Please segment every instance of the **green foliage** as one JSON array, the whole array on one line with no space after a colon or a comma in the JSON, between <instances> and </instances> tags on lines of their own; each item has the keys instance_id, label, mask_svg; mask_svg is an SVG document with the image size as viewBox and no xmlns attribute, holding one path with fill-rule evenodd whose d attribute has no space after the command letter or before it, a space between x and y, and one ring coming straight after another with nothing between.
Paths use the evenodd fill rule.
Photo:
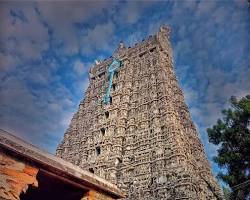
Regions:
<instances>
[{"instance_id":1,"label":"green foliage","mask_svg":"<svg viewBox=\"0 0 250 200\"><path fill-rule=\"evenodd\" d=\"M229 188L223 187L223 193L226 200L230 200L230 198L231 192Z\"/></svg>"},{"instance_id":2,"label":"green foliage","mask_svg":"<svg viewBox=\"0 0 250 200\"><path fill-rule=\"evenodd\" d=\"M218 175L218 177L228 184L232 190L231 198L236 199L246 199L250 194L250 94L238 100L234 97L231 97L230 101L231 105L231 108L222 111L223 119L219 119L216 124L212 128L208 128L207 131L209 138L209 142L219 146L218 152L218 156L214 157L214 161L222 168L226 168L226 173L220 172Z\"/></svg>"}]
</instances>

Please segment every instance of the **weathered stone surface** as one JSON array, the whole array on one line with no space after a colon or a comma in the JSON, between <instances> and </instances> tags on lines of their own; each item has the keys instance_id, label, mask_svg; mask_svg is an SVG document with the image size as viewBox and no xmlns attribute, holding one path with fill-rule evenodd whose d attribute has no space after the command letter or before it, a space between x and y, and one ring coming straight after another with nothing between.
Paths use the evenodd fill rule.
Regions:
<instances>
[{"instance_id":1,"label":"weathered stone surface","mask_svg":"<svg viewBox=\"0 0 250 200\"><path fill-rule=\"evenodd\" d=\"M169 41L170 29L163 26L157 34L148 38L131 48L127 48L121 43L113 56L122 61L122 65L113 80L113 85L111 93L112 101L109 105L104 105L103 100L109 78L107 74L107 70L112 58L96 63L89 71L90 84L86 91L84 99L80 103L78 111L74 115L61 143L57 149L57 155L116 184L127 193L127 199L131 200L176 199L197 199L201 200L210 199L220 199L221 192L212 173L201 143L185 102L174 71L171 45Z\"/></svg>"},{"instance_id":2,"label":"weathered stone surface","mask_svg":"<svg viewBox=\"0 0 250 200\"><path fill-rule=\"evenodd\" d=\"M93 191L92 190L88 192L85 197L84 197L80 200L113 200L113 198L111 198L111 197L99 192Z\"/></svg>"},{"instance_id":3,"label":"weathered stone surface","mask_svg":"<svg viewBox=\"0 0 250 200\"><path fill-rule=\"evenodd\" d=\"M0 199L11 200L18 200L21 193L23 192L25 193L29 186L30 185L37 187L38 183L36 179L36 174L37 176L38 169L29 165L24 162L21 162L12 158L8 156L4 153L0 151L0 175L1 173L0 180Z\"/></svg>"}]
</instances>

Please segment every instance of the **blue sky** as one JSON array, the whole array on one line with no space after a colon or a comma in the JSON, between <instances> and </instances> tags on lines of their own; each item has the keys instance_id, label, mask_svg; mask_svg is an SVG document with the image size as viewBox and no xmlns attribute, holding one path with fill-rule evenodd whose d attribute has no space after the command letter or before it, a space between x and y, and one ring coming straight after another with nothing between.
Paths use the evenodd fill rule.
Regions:
<instances>
[{"instance_id":1,"label":"blue sky","mask_svg":"<svg viewBox=\"0 0 250 200\"><path fill-rule=\"evenodd\" d=\"M175 67L180 84L184 92L186 101L190 109L191 115L196 125L210 161L216 153L216 147L207 141L206 129L216 122L217 118L221 117L220 110L228 106L228 99L231 95L243 96L250 92L250 12L248 3L244 0L226 1L187 1L75 1L33 2L0 1L0 127L13 133L38 146L51 152L55 152L56 146L60 142L73 114L77 109L80 102L88 85L88 69L96 59L100 60L111 55L121 40L125 42L126 46L131 46L145 37L156 32L161 24L168 24L172 30L171 42L173 46ZM215 174L218 170L216 165L211 162Z\"/></svg>"}]
</instances>

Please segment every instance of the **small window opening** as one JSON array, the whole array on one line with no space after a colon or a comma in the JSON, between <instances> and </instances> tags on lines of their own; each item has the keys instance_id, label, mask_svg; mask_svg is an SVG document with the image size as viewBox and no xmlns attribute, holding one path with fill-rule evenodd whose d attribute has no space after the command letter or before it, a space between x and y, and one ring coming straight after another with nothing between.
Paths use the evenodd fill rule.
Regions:
<instances>
[{"instance_id":1,"label":"small window opening","mask_svg":"<svg viewBox=\"0 0 250 200\"><path fill-rule=\"evenodd\" d=\"M107 112L109 111L105 112L105 117L108 118L109 118L109 112Z\"/></svg>"},{"instance_id":2,"label":"small window opening","mask_svg":"<svg viewBox=\"0 0 250 200\"><path fill-rule=\"evenodd\" d=\"M105 72L103 72L99 74L98 77L100 78L105 75Z\"/></svg>"},{"instance_id":3,"label":"small window opening","mask_svg":"<svg viewBox=\"0 0 250 200\"><path fill-rule=\"evenodd\" d=\"M150 52L154 52L156 50L155 46L154 48L150 49Z\"/></svg>"},{"instance_id":4,"label":"small window opening","mask_svg":"<svg viewBox=\"0 0 250 200\"><path fill-rule=\"evenodd\" d=\"M154 130L150 129L150 133L153 133L153 131Z\"/></svg>"},{"instance_id":5,"label":"small window opening","mask_svg":"<svg viewBox=\"0 0 250 200\"><path fill-rule=\"evenodd\" d=\"M116 84L113 84L112 87L113 91L117 90L116 89Z\"/></svg>"},{"instance_id":6,"label":"small window opening","mask_svg":"<svg viewBox=\"0 0 250 200\"><path fill-rule=\"evenodd\" d=\"M104 137L105 134L105 128L101 128L101 132Z\"/></svg>"},{"instance_id":7,"label":"small window opening","mask_svg":"<svg viewBox=\"0 0 250 200\"><path fill-rule=\"evenodd\" d=\"M139 57L143 57L146 53L147 52L143 52L139 54Z\"/></svg>"},{"instance_id":8,"label":"small window opening","mask_svg":"<svg viewBox=\"0 0 250 200\"><path fill-rule=\"evenodd\" d=\"M100 146L96 147L96 152L97 156L100 155L101 151L100 147L98 147Z\"/></svg>"},{"instance_id":9,"label":"small window opening","mask_svg":"<svg viewBox=\"0 0 250 200\"><path fill-rule=\"evenodd\" d=\"M118 76L118 74L117 70L114 74L114 75L117 80Z\"/></svg>"},{"instance_id":10,"label":"small window opening","mask_svg":"<svg viewBox=\"0 0 250 200\"><path fill-rule=\"evenodd\" d=\"M93 168L89 168L89 172L94 173L94 169Z\"/></svg>"},{"instance_id":11,"label":"small window opening","mask_svg":"<svg viewBox=\"0 0 250 200\"><path fill-rule=\"evenodd\" d=\"M110 97L110 105L112 105L112 97Z\"/></svg>"}]
</instances>

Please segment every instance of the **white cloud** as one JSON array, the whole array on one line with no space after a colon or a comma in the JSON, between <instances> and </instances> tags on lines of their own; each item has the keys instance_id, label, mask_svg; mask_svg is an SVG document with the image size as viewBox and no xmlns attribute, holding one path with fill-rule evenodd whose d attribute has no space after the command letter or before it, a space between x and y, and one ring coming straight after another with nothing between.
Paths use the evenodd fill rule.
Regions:
<instances>
[{"instance_id":1,"label":"white cloud","mask_svg":"<svg viewBox=\"0 0 250 200\"><path fill-rule=\"evenodd\" d=\"M144 10L141 7L142 4L138 1L128 1L121 11L121 16L124 22L127 23L131 24L136 23L140 16L140 10Z\"/></svg>"},{"instance_id":2,"label":"white cloud","mask_svg":"<svg viewBox=\"0 0 250 200\"><path fill-rule=\"evenodd\" d=\"M80 89L81 94L85 92L89 85L89 78L87 77L83 79L80 79L76 82L75 82L74 86L75 90L79 90ZM82 96L81 97L82 99Z\"/></svg>"},{"instance_id":3,"label":"white cloud","mask_svg":"<svg viewBox=\"0 0 250 200\"><path fill-rule=\"evenodd\" d=\"M0 127L10 131L18 135L26 140L46 149L51 151L55 150L58 139L66 127L65 123L63 123L65 117L70 113L72 113L76 106L76 102L72 102L72 93L61 83L57 83L57 85L49 85L47 80L53 80L53 75L52 78L50 73L46 79L45 74L39 76L44 80L37 80L39 83L44 82L45 86L44 86L38 90L32 87L32 85L27 85L27 77L29 74L23 73L20 69L17 74L7 75L2 79L0 91L0 109L2 114L0 114ZM38 76L34 77L32 73L29 75L36 80ZM33 72L35 76L35 69L31 68ZM55 78L55 82L59 80Z\"/></svg>"},{"instance_id":4,"label":"white cloud","mask_svg":"<svg viewBox=\"0 0 250 200\"><path fill-rule=\"evenodd\" d=\"M16 55L13 55L0 53L0 69L6 71L13 70L15 69L17 64L19 64L20 60Z\"/></svg>"},{"instance_id":5,"label":"white cloud","mask_svg":"<svg viewBox=\"0 0 250 200\"><path fill-rule=\"evenodd\" d=\"M39 2L38 7L48 24L53 28L54 34L58 40L63 41L64 44L63 51L68 54L72 54L76 53L80 50L82 43L78 42L83 38L78 34L74 24L85 21L90 17L94 16L98 18L105 8L110 8L114 6L116 2L108 1L69 1L49 2ZM105 30L100 29L103 28L97 26L98 32L92 34L98 34L99 38L92 39L95 36L90 35L87 37L91 40L83 44L84 45L90 44L91 42L95 43L95 39L98 41L102 37L102 32L103 30L105 35Z\"/></svg>"},{"instance_id":6,"label":"white cloud","mask_svg":"<svg viewBox=\"0 0 250 200\"><path fill-rule=\"evenodd\" d=\"M216 1L200 1L196 10L196 14L199 16L207 14L209 14L213 11L216 10Z\"/></svg>"},{"instance_id":7,"label":"white cloud","mask_svg":"<svg viewBox=\"0 0 250 200\"><path fill-rule=\"evenodd\" d=\"M78 60L76 60L73 67L74 71L78 74L82 74L85 73L85 67L82 61Z\"/></svg>"},{"instance_id":8,"label":"white cloud","mask_svg":"<svg viewBox=\"0 0 250 200\"><path fill-rule=\"evenodd\" d=\"M138 0L140 1L126 1L123 6L122 4L121 10L119 14L118 18L120 18L119 20L121 23L134 24L143 16L142 13L145 12L145 8L146 9L154 3L153 1L142 1Z\"/></svg>"},{"instance_id":9,"label":"white cloud","mask_svg":"<svg viewBox=\"0 0 250 200\"><path fill-rule=\"evenodd\" d=\"M49 38L47 30L41 23L33 7L33 4L29 2L2 2L1 5L2 6L1 11L0 35L0 40L5 43L5 47L10 51L18 52L18 53L26 58L30 58L35 59L39 57L42 50L48 49L48 38ZM17 10L22 12L27 19L27 22L24 22L15 17L11 16L10 13L11 10L15 11ZM7 38L11 38L15 40L14 47L9 41L8 43Z\"/></svg>"},{"instance_id":10,"label":"white cloud","mask_svg":"<svg viewBox=\"0 0 250 200\"><path fill-rule=\"evenodd\" d=\"M93 53L93 50L99 49L101 50L112 51L113 42L114 28L114 24L110 21L108 22L103 24L99 24L97 25L93 28L86 31L87 32L85 36L82 36L81 40L82 48L82 53L85 54Z\"/></svg>"},{"instance_id":11,"label":"white cloud","mask_svg":"<svg viewBox=\"0 0 250 200\"><path fill-rule=\"evenodd\" d=\"M190 105L195 102L196 102L198 98L198 94L197 91L196 91L189 87L190 88L185 87L187 88L183 88L185 99L186 102Z\"/></svg>"}]
</instances>

